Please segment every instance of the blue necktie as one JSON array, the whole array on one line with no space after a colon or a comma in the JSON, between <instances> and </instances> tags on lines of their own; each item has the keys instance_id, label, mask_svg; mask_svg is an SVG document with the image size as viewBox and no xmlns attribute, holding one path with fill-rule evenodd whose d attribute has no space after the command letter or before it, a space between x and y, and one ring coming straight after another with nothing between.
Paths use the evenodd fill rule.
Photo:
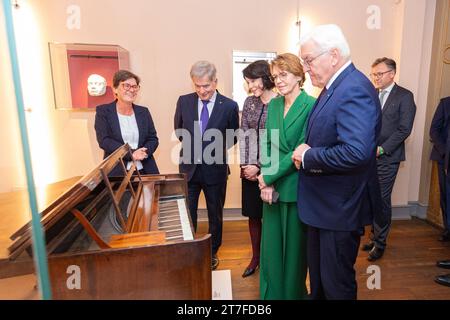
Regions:
<instances>
[{"instance_id":1,"label":"blue necktie","mask_svg":"<svg viewBox=\"0 0 450 320\"><path fill-rule=\"evenodd\" d=\"M202 108L200 120L201 122L202 135L205 131L208 123L209 118L209 114L207 106L209 102L209 100L201 100L203 104L203 108Z\"/></svg>"}]
</instances>

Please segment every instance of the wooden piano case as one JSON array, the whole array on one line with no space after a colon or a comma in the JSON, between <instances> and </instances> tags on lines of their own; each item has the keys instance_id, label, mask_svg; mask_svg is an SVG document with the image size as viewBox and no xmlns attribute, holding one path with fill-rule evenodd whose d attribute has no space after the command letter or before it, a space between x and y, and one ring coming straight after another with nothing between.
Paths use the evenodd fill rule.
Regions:
<instances>
[{"instance_id":1,"label":"wooden piano case","mask_svg":"<svg viewBox=\"0 0 450 320\"><path fill-rule=\"evenodd\" d=\"M211 299L211 235L195 238L186 203L187 191L186 178L180 174L158 175L140 175L134 163L127 171L125 157L131 154L129 146L124 145L83 178L41 213L41 222L45 231L50 279L54 299ZM13 243L9 248L11 263L27 254L31 254L31 226L27 224L11 236ZM117 165L123 166L124 177L109 177L108 173Z\"/></svg>"}]
</instances>

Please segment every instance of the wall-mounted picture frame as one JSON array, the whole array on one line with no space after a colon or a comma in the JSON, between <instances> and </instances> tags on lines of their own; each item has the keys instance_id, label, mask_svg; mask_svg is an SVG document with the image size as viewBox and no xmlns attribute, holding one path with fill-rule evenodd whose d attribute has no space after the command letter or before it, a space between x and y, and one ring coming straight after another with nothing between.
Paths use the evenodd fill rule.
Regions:
<instances>
[{"instance_id":1,"label":"wall-mounted picture frame","mask_svg":"<svg viewBox=\"0 0 450 320\"><path fill-rule=\"evenodd\" d=\"M114 101L114 96L112 88L112 82L114 73L121 69L129 69L129 52L125 49L117 45L86 44L49 43L49 48L55 105L56 109L61 110L86 111L95 110L96 106Z\"/></svg>"}]
</instances>

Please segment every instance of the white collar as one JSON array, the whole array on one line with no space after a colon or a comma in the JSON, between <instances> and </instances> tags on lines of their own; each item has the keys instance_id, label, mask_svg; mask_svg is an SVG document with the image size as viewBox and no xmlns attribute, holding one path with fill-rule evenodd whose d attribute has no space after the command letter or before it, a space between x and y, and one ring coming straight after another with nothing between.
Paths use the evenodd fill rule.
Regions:
<instances>
[{"instance_id":1,"label":"white collar","mask_svg":"<svg viewBox=\"0 0 450 320\"><path fill-rule=\"evenodd\" d=\"M385 92L390 93L395 85L395 82L393 82L393 83L384 89L380 89L379 92L383 91L387 91Z\"/></svg>"},{"instance_id":2,"label":"white collar","mask_svg":"<svg viewBox=\"0 0 450 320\"><path fill-rule=\"evenodd\" d=\"M217 91L215 91L213 95L209 100L209 103L208 104L212 103L214 106L215 102L215 101L217 97ZM199 103L201 103L201 100L199 96L198 99Z\"/></svg>"},{"instance_id":3,"label":"white collar","mask_svg":"<svg viewBox=\"0 0 450 320\"><path fill-rule=\"evenodd\" d=\"M337 78L352 62L350 59L349 61L344 64L332 77L328 82L326 86L327 91L331 86L333 83Z\"/></svg>"}]
</instances>

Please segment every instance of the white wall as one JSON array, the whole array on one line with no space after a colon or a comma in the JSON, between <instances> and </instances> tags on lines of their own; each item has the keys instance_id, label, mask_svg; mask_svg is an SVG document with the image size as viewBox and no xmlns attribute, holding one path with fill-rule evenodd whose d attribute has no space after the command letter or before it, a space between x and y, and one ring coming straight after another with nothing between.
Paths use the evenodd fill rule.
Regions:
<instances>
[{"instance_id":1,"label":"white wall","mask_svg":"<svg viewBox=\"0 0 450 320\"><path fill-rule=\"evenodd\" d=\"M424 139L429 139L429 128L425 128L429 75L430 69L436 0L414 0L412 1L403 1L402 5L404 9L401 40L398 44L399 56L399 70L398 83L407 88L413 92L417 108L415 121L413 130L409 138L406 143L406 151L407 161L402 163L395 186L392 199L393 204L404 205L411 201L419 201L419 193L421 164L423 152L429 153L429 150L423 150L424 143Z\"/></svg>"},{"instance_id":2,"label":"white wall","mask_svg":"<svg viewBox=\"0 0 450 320\"><path fill-rule=\"evenodd\" d=\"M0 9L0 20L1 24L0 29L0 71L0 107L0 192L11 191L14 185L25 185L22 161L21 145L18 120L17 115L17 109L14 96L14 88L12 80L11 66L7 49L7 37L4 24L4 13Z\"/></svg>"},{"instance_id":3,"label":"white wall","mask_svg":"<svg viewBox=\"0 0 450 320\"><path fill-rule=\"evenodd\" d=\"M93 128L94 112L75 112L55 110L53 98L47 42L118 44L130 51L131 69L143 78L142 90L139 102L149 107L156 124L161 144L155 156L162 172L177 172L177 166L170 161L170 155L176 143L171 140L173 114L177 97L192 90L188 73L191 64L197 60L206 59L213 61L218 68L219 90L226 95L231 96L232 86L232 50L275 51L280 53L295 49L295 23L297 12L297 0L274 1L270 0L230 0L226 1L192 0L186 1L138 0L128 3L118 0L27 0L34 18L27 20L28 35L36 33L34 44L30 36L20 41L36 46L32 54L22 55L22 64L39 65L40 69L34 71L29 68L23 70L24 76L39 82L40 91L28 96L27 105L33 109L29 116L31 122L46 121L48 132L44 138L34 137L48 153L34 155L34 160L46 173L40 178L51 182L86 173L101 160L101 152L98 148ZM428 0L339 0L302 0L299 5L304 30L314 25L325 23L335 23L341 26L349 41L354 62L364 73L369 74L371 62L381 56L394 57L400 63L399 83L410 88L418 98L420 89L418 76L427 70L421 70L422 60L422 46L426 45L423 35L426 24L423 11L427 6ZM416 190L410 188L412 183L416 183L415 168L406 163L401 169L394 193L394 204L401 205L418 198ZM237 165L233 165L226 206L234 208L240 207L240 182ZM419 112L413 135L408 143L407 157L412 160L418 158L422 151L411 147L423 138L422 119ZM81 30L69 30L66 26L68 5L78 5L81 10ZM381 29L371 30L367 27L368 9L372 4L380 9ZM2 185L0 191L6 191L16 186L16 181L7 175ZM0 126L0 133L10 135L14 131L12 122L8 121L9 127ZM5 172L8 162L2 153L0 164L0 171ZM4 47L0 47L1 53L0 66L7 65L4 55ZM0 96L3 105L12 105L13 101ZM418 109L426 107L419 98ZM1 80L10 81L2 72Z\"/></svg>"}]
</instances>

